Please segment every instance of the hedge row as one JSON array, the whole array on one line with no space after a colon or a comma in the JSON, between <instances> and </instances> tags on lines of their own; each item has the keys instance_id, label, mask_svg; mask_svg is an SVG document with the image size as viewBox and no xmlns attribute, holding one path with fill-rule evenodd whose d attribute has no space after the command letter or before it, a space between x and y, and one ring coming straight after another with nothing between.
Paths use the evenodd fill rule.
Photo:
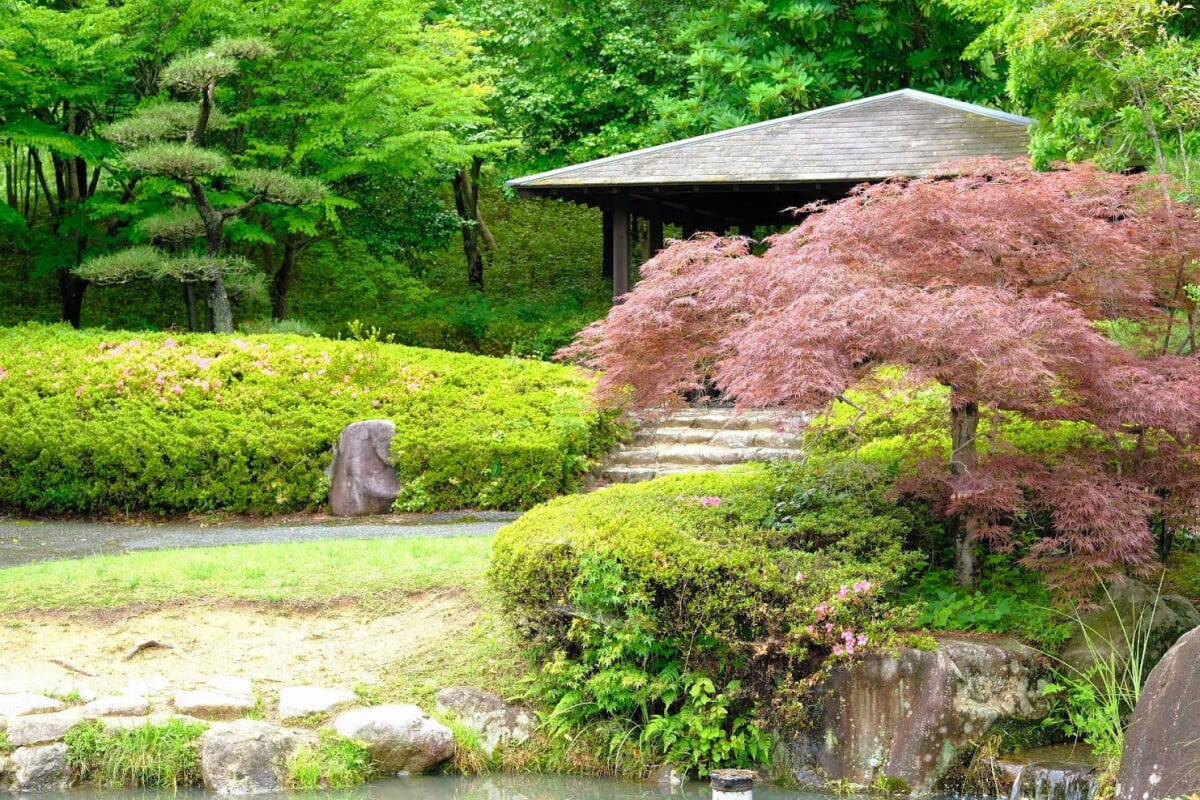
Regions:
<instances>
[{"instance_id":1,"label":"hedge row","mask_svg":"<svg viewBox=\"0 0 1200 800\"><path fill-rule=\"evenodd\" d=\"M132 512L182 513L214 510L271 514L318 508L327 500L330 451L344 425L367 418L389 418L398 425L392 453L405 490L398 502L411 509L491 508L523 509L574 488L590 462L610 446L616 433L611 419L589 406L589 379L573 369L532 361L487 358L410 348L373 341L341 341L284 336L228 336L95 332L31 324L0 331L0 508L19 513L82 514Z\"/></svg>"}]
</instances>

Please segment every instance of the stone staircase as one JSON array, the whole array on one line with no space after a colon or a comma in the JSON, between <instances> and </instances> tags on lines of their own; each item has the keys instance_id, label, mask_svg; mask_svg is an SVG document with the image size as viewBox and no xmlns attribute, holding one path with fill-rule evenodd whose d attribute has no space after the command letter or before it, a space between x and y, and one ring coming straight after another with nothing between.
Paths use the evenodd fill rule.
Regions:
<instances>
[{"instance_id":1,"label":"stone staircase","mask_svg":"<svg viewBox=\"0 0 1200 800\"><path fill-rule=\"evenodd\" d=\"M613 450L598 471L598 484L639 482L667 474L718 469L747 462L779 459L798 460L801 456L801 435L810 417L774 411L746 411L736 415L732 408L717 406L698 406L680 410L663 419L639 427L632 441Z\"/></svg>"}]
</instances>

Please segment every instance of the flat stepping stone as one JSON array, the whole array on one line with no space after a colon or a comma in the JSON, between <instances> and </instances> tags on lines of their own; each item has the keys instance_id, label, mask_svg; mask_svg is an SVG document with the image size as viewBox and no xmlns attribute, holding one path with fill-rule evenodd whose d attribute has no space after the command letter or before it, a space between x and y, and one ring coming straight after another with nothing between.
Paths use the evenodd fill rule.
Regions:
<instances>
[{"instance_id":1,"label":"flat stepping stone","mask_svg":"<svg viewBox=\"0 0 1200 800\"><path fill-rule=\"evenodd\" d=\"M41 714L59 711L66 707L63 703L55 699L38 694L24 692L20 693L0 695L0 716L7 717L18 717L33 714Z\"/></svg>"},{"instance_id":2,"label":"flat stepping stone","mask_svg":"<svg viewBox=\"0 0 1200 800\"><path fill-rule=\"evenodd\" d=\"M151 707L149 702L145 697L136 695L116 695L99 698L82 707L82 714L87 718L108 717L138 717L148 715Z\"/></svg>"},{"instance_id":3,"label":"flat stepping stone","mask_svg":"<svg viewBox=\"0 0 1200 800\"><path fill-rule=\"evenodd\" d=\"M176 692L172 699L172 705L180 713L209 720L232 719L243 716L255 707L255 699L249 695L235 694L208 689Z\"/></svg>"},{"instance_id":4,"label":"flat stepping stone","mask_svg":"<svg viewBox=\"0 0 1200 800\"><path fill-rule=\"evenodd\" d=\"M279 717L284 720L318 714L328 713L342 706L356 703L358 698L355 692L349 690L310 686L292 686L281 689L279 693L278 708Z\"/></svg>"}]
</instances>

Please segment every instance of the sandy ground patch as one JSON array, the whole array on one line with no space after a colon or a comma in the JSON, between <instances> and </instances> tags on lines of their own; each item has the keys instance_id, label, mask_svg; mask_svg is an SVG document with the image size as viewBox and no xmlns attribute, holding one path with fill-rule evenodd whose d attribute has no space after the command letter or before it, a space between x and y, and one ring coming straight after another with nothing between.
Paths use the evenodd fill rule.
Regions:
<instances>
[{"instance_id":1,"label":"sandy ground patch","mask_svg":"<svg viewBox=\"0 0 1200 800\"><path fill-rule=\"evenodd\" d=\"M256 691L263 694L287 685L309 684L349 688L359 683L375 684L388 664L433 645L451 646L455 635L471 625L478 608L458 592L430 594L413 598L403 611L377 617L356 606L301 610L266 607L209 607L193 605L151 610L127 610L83 617L25 612L0 619L0 693L20 691L95 694L160 687L165 683L176 690L196 687L215 677L234 676L252 679ZM151 640L171 647L148 647L129 657L136 647Z\"/></svg>"}]
</instances>

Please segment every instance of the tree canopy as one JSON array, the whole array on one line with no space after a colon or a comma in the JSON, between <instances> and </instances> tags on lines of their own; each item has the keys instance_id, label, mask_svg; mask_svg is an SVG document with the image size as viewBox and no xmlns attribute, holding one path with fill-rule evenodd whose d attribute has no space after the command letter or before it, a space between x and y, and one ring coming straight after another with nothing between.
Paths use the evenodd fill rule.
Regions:
<instances>
[{"instance_id":1,"label":"tree canopy","mask_svg":"<svg viewBox=\"0 0 1200 800\"><path fill-rule=\"evenodd\" d=\"M1192 280L1200 250L1200 226L1190 208L1170 203L1139 177L1108 174L1086 165L1036 173L1026 165L985 160L959 166L955 175L861 187L850 197L829 207L813 207L798 227L771 239L765 254L753 255L745 238L705 238L675 243L642 268L643 280L605 319L586 329L567 352L602 370L601 392L641 408L655 407L711 381L742 407L774 406L810 410L823 407L886 363L903 366L912 382L933 381L951 389L951 449L937 469L914 469L908 486L929 498L955 520L960 581L974 580L974 542L1011 549L1013 522L1024 515L1047 514L1051 526L1025 556L1026 565L1047 571L1060 584L1078 590L1116 569L1146 570L1154 559L1153 519L1175 527L1195 524L1199 516L1200 362L1160 352L1142 355L1107 338L1098 326L1105 320L1163 321L1176 284ZM1039 422L1081 421L1110 443L1105 447L1067 447L1053 457L1038 458L1003 445L1002 430L992 432L986 452L976 439L981 416L1009 411Z\"/></svg>"}]
</instances>

